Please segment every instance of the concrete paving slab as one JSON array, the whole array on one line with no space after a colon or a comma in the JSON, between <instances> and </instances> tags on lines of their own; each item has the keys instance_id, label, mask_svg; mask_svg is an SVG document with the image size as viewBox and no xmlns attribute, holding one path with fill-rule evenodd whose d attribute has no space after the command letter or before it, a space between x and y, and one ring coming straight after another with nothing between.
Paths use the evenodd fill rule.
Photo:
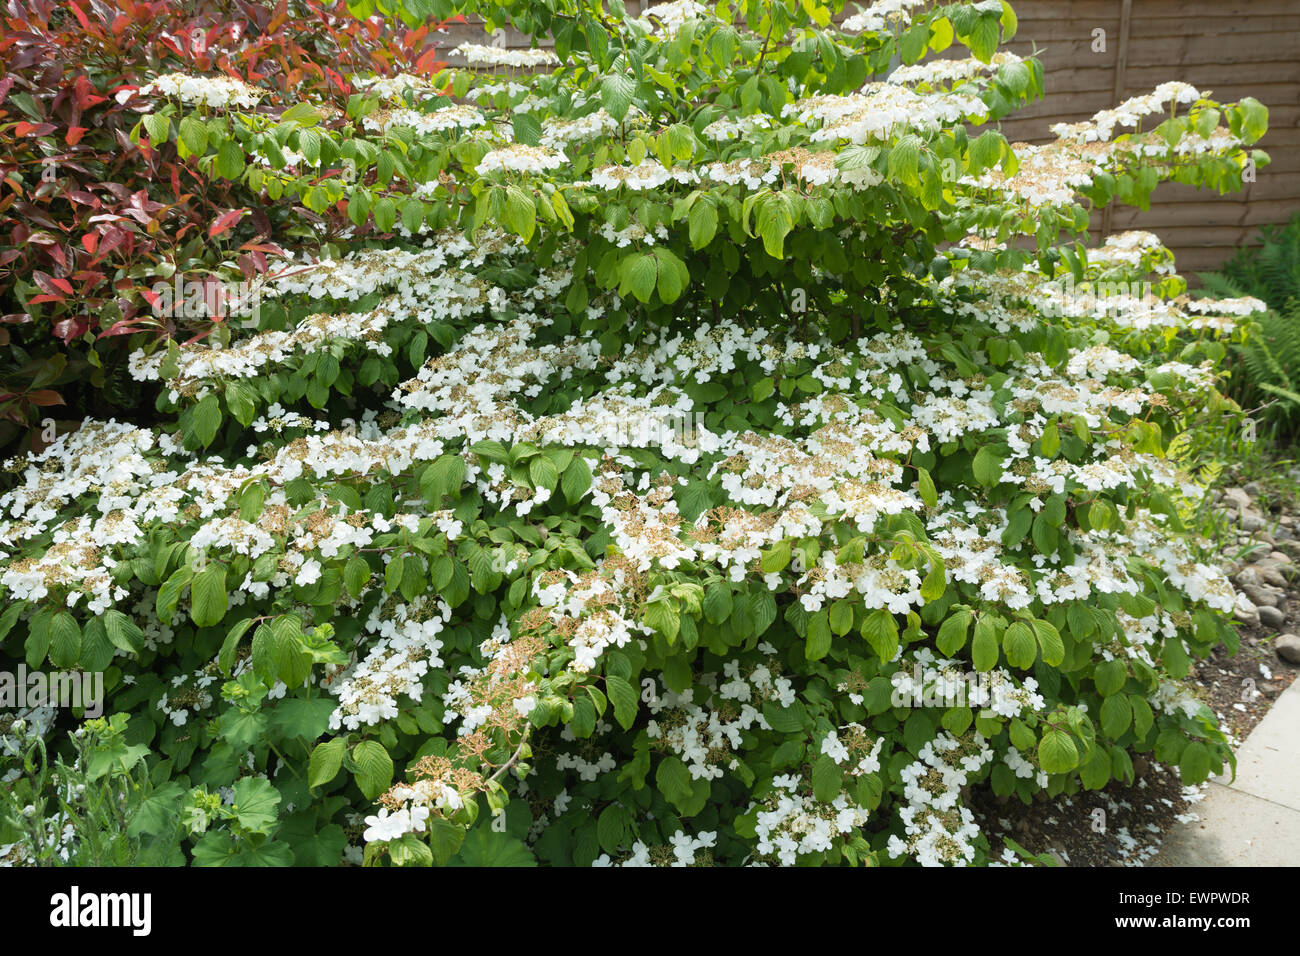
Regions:
<instances>
[{"instance_id":1,"label":"concrete paving slab","mask_svg":"<svg viewBox=\"0 0 1300 956\"><path fill-rule=\"evenodd\" d=\"M1300 866L1300 812L1212 782L1203 801L1194 806L1201 820L1179 825L1166 836L1160 853L1146 865L1167 867L1234 866Z\"/></svg>"},{"instance_id":2,"label":"concrete paving slab","mask_svg":"<svg viewBox=\"0 0 1300 956\"><path fill-rule=\"evenodd\" d=\"M1300 681L1291 684L1278 699L1265 717L1254 729L1237 753L1238 763L1236 780L1230 784L1232 788L1300 811ZM1229 785L1227 777L1215 778L1224 785Z\"/></svg>"},{"instance_id":3,"label":"concrete paving slab","mask_svg":"<svg viewBox=\"0 0 1300 956\"><path fill-rule=\"evenodd\" d=\"M1147 865L1172 867L1193 866L1300 866L1300 680L1291 684L1239 749L1237 778L1230 785L1226 776L1211 781L1204 799L1192 807L1199 820L1177 826L1166 835L1160 853Z\"/></svg>"}]
</instances>

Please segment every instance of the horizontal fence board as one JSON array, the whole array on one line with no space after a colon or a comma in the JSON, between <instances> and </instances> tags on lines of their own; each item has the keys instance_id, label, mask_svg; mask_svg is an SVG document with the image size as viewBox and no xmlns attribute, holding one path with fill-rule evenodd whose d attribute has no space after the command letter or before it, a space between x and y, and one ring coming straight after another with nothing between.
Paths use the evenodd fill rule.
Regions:
<instances>
[{"instance_id":1,"label":"horizontal fence board","mask_svg":"<svg viewBox=\"0 0 1300 956\"><path fill-rule=\"evenodd\" d=\"M1164 19L1194 21L1199 18L1254 17L1283 17L1297 13L1294 0L1229 0L1222 2L1206 0L1134 0L1132 15L1134 19ZM1023 30L1036 21L1080 21L1101 17L1118 18L1122 0L1010 0Z\"/></svg>"}]
</instances>

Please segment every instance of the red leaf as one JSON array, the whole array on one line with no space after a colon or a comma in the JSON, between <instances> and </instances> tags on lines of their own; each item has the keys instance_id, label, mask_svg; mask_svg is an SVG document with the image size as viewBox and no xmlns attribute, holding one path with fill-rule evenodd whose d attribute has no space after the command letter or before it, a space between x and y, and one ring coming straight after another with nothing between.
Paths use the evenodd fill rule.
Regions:
<instances>
[{"instance_id":1,"label":"red leaf","mask_svg":"<svg viewBox=\"0 0 1300 956\"><path fill-rule=\"evenodd\" d=\"M30 404L44 407L54 405L62 405L66 404L64 400L59 393L53 390L45 389L35 391L26 393L24 397Z\"/></svg>"},{"instance_id":2,"label":"red leaf","mask_svg":"<svg viewBox=\"0 0 1300 956\"><path fill-rule=\"evenodd\" d=\"M79 4L74 2L70 5L82 28L88 31L92 30L91 25Z\"/></svg>"},{"instance_id":3,"label":"red leaf","mask_svg":"<svg viewBox=\"0 0 1300 956\"><path fill-rule=\"evenodd\" d=\"M92 232L84 234L81 238L82 246L90 253L93 254L98 244L99 238L97 233Z\"/></svg>"},{"instance_id":4,"label":"red leaf","mask_svg":"<svg viewBox=\"0 0 1300 956\"><path fill-rule=\"evenodd\" d=\"M62 320L54 325L54 334L66 343L84 334L88 330L88 325L84 319L77 318Z\"/></svg>"},{"instance_id":5,"label":"red leaf","mask_svg":"<svg viewBox=\"0 0 1300 956\"><path fill-rule=\"evenodd\" d=\"M221 215L212 225L208 231L209 238L214 237L227 230L240 220L247 208L239 208L241 209L231 210Z\"/></svg>"},{"instance_id":6,"label":"red leaf","mask_svg":"<svg viewBox=\"0 0 1300 956\"><path fill-rule=\"evenodd\" d=\"M55 130L54 124L48 123L35 124L25 121L19 121L16 125L13 133L17 136L37 135L42 136L47 135Z\"/></svg>"},{"instance_id":7,"label":"red leaf","mask_svg":"<svg viewBox=\"0 0 1300 956\"><path fill-rule=\"evenodd\" d=\"M68 129L65 140L68 145L76 145L81 139L84 134L89 128L85 127L73 126Z\"/></svg>"},{"instance_id":8,"label":"red leaf","mask_svg":"<svg viewBox=\"0 0 1300 956\"><path fill-rule=\"evenodd\" d=\"M54 278L41 271L34 271L32 275L33 281L42 291L50 295L57 295L61 293L68 295L73 294L73 289L70 283L65 279Z\"/></svg>"},{"instance_id":9,"label":"red leaf","mask_svg":"<svg viewBox=\"0 0 1300 956\"><path fill-rule=\"evenodd\" d=\"M445 62L437 60L437 49L430 49L418 59L416 65L417 73L430 76L435 74L446 66Z\"/></svg>"},{"instance_id":10,"label":"red leaf","mask_svg":"<svg viewBox=\"0 0 1300 956\"><path fill-rule=\"evenodd\" d=\"M108 329L100 332L97 337L102 338L130 334L139 331L140 327L135 320L122 319Z\"/></svg>"}]
</instances>

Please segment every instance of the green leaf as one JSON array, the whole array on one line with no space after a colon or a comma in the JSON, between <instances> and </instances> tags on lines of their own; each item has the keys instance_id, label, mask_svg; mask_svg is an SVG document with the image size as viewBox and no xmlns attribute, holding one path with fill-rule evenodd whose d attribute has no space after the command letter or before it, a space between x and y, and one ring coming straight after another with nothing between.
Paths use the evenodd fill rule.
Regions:
<instances>
[{"instance_id":1,"label":"green leaf","mask_svg":"<svg viewBox=\"0 0 1300 956\"><path fill-rule=\"evenodd\" d=\"M371 569L367 561L359 555L352 555L344 567L344 582L348 592L355 598L360 596L369 582L372 574Z\"/></svg>"},{"instance_id":2,"label":"green leaf","mask_svg":"<svg viewBox=\"0 0 1300 956\"><path fill-rule=\"evenodd\" d=\"M78 666L81 670L89 672L102 672L109 666L115 655L115 648L107 636L103 617L97 616L88 620L82 631L80 655Z\"/></svg>"},{"instance_id":3,"label":"green leaf","mask_svg":"<svg viewBox=\"0 0 1300 956\"><path fill-rule=\"evenodd\" d=\"M1038 756L1041 769L1048 774L1064 773L1074 769L1078 763L1078 754L1074 742L1068 734L1062 731L1053 729L1044 734L1038 748Z\"/></svg>"},{"instance_id":4,"label":"green leaf","mask_svg":"<svg viewBox=\"0 0 1300 956\"><path fill-rule=\"evenodd\" d=\"M808 619L805 653L806 658L810 661L820 660L829 652L832 641L832 634L827 610L823 609L812 614Z\"/></svg>"},{"instance_id":5,"label":"green leaf","mask_svg":"<svg viewBox=\"0 0 1300 956\"><path fill-rule=\"evenodd\" d=\"M890 151L887 164L888 175L890 179L913 187L919 182L918 173L922 142L916 135L910 134L901 138Z\"/></svg>"},{"instance_id":6,"label":"green leaf","mask_svg":"<svg viewBox=\"0 0 1300 956\"><path fill-rule=\"evenodd\" d=\"M1137 695L1131 694L1127 696L1133 715L1133 727L1135 735L1140 739L1144 739L1154 722L1154 714L1147 700Z\"/></svg>"},{"instance_id":7,"label":"green leaf","mask_svg":"<svg viewBox=\"0 0 1300 956\"><path fill-rule=\"evenodd\" d=\"M336 701L328 696L312 698L289 698L280 702L271 713L271 725L277 733L288 739L302 738L310 743L328 731L330 718L336 706Z\"/></svg>"},{"instance_id":8,"label":"green leaf","mask_svg":"<svg viewBox=\"0 0 1300 956\"><path fill-rule=\"evenodd\" d=\"M667 248L656 245L653 252L658 262L657 282L656 286L661 302L670 303L678 299L689 284L690 276L689 271L683 262Z\"/></svg>"},{"instance_id":9,"label":"green leaf","mask_svg":"<svg viewBox=\"0 0 1300 956\"><path fill-rule=\"evenodd\" d=\"M531 112L516 112L512 122L513 138L516 142L535 147L539 145L542 131L540 121Z\"/></svg>"},{"instance_id":10,"label":"green leaf","mask_svg":"<svg viewBox=\"0 0 1300 956\"><path fill-rule=\"evenodd\" d=\"M345 738L335 738L318 744L311 752L308 769L308 786L314 788L330 782L336 777L341 767L346 748Z\"/></svg>"},{"instance_id":11,"label":"green leaf","mask_svg":"<svg viewBox=\"0 0 1300 956\"><path fill-rule=\"evenodd\" d=\"M1038 654L1038 645L1031 627L1022 621L1017 621L1009 625L1003 636L1002 646L1010 666L1022 669L1027 669L1033 666Z\"/></svg>"},{"instance_id":12,"label":"green leaf","mask_svg":"<svg viewBox=\"0 0 1300 956\"><path fill-rule=\"evenodd\" d=\"M202 156L206 151L208 140L208 131L206 126L201 120L194 116L186 116L180 121L179 130L179 140L191 156Z\"/></svg>"},{"instance_id":13,"label":"green leaf","mask_svg":"<svg viewBox=\"0 0 1300 956\"><path fill-rule=\"evenodd\" d=\"M987 616L982 616L976 621L972 646L972 661L977 671L982 672L988 672L996 666L999 658L999 647L997 625Z\"/></svg>"},{"instance_id":14,"label":"green leaf","mask_svg":"<svg viewBox=\"0 0 1300 956\"><path fill-rule=\"evenodd\" d=\"M620 278L619 295L626 297L630 294L643 304L648 302L656 287L658 274L657 259L653 253L634 253L621 260L619 273Z\"/></svg>"},{"instance_id":15,"label":"green leaf","mask_svg":"<svg viewBox=\"0 0 1300 956\"><path fill-rule=\"evenodd\" d=\"M466 463L459 454L447 454L441 456L426 468L421 477L420 483L421 493L430 506L436 508L441 505L441 499L448 496L459 497L466 471Z\"/></svg>"},{"instance_id":16,"label":"green leaf","mask_svg":"<svg viewBox=\"0 0 1300 956\"><path fill-rule=\"evenodd\" d=\"M529 472L530 480L535 488L543 488L553 492L559 481L559 475L553 462L545 456L539 455L532 458L529 462Z\"/></svg>"},{"instance_id":17,"label":"green leaf","mask_svg":"<svg viewBox=\"0 0 1300 956\"><path fill-rule=\"evenodd\" d=\"M1052 422L1045 429L1040 440L1041 451L1043 456L1050 459L1055 457L1060 447L1060 440L1058 427L1056 423Z\"/></svg>"},{"instance_id":18,"label":"green leaf","mask_svg":"<svg viewBox=\"0 0 1300 956\"><path fill-rule=\"evenodd\" d=\"M1048 621L1040 619L1034 619L1031 624L1041 650L1043 662L1053 667L1059 666L1063 662L1065 655L1065 648L1063 640L1058 630Z\"/></svg>"},{"instance_id":19,"label":"green leaf","mask_svg":"<svg viewBox=\"0 0 1300 956\"><path fill-rule=\"evenodd\" d=\"M923 502L927 508L937 508L938 500L937 491L929 471L923 468L918 468L918 490Z\"/></svg>"},{"instance_id":20,"label":"green leaf","mask_svg":"<svg viewBox=\"0 0 1300 956\"><path fill-rule=\"evenodd\" d=\"M144 126L152 144L156 148L161 144L167 142L170 137L170 117L159 113L149 113L143 118Z\"/></svg>"},{"instance_id":21,"label":"green leaf","mask_svg":"<svg viewBox=\"0 0 1300 956\"><path fill-rule=\"evenodd\" d=\"M50 643L48 652L50 661L57 668L70 669L76 664L81 654L82 640L81 628L70 612L62 610L53 615L49 626Z\"/></svg>"},{"instance_id":22,"label":"green leaf","mask_svg":"<svg viewBox=\"0 0 1300 956\"><path fill-rule=\"evenodd\" d=\"M1164 639L1161 660L1170 677L1177 679L1184 679L1190 673L1190 663L1181 637L1175 635Z\"/></svg>"},{"instance_id":23,"label":"green leaf","mask_svg":"<svg viewBox=\"0 0 1300 956\"><path fill-rule=\"evenodd\" d=\"M467 834L457 855L451 860L450 865L456 867L537 867L537 861L524 842L508 833L495 832L490 826L480 825Z\"/></svg>"},{"instance_id":24,"label":"green leaf","mask_svg":"<svg viewBox=\"0 0 1300 956\"><path fill-rule=\"evenodd\" d=\"M791 198L782 192L770 194L763 202L757 204L756 229L763 242L765 250L769 256L778 259L784 258L784 239L794 227L793 208Z\"/></svg>"},{"instance_id":25,"label":"green leaf","mask_svg":"<svg viewBox=\"0 0 1300 956\"><path fill-rule=\"evenodd\" d=\"M255 618L247 618L235 623L230 629L218 653L218 665L225 674L230 675L233 671L237 655L238 646L241 639L254 622Z\"/></svg>"},{"instance_id":26,"label":"green leaf","mask_svg":"<svg viewBox=\"0 0 1300 956\"><path fill-rule=\"evenodd\" d=\"M236 781L233 786L233 799L230 809L235 815L241 827L254 832L263 833L270 832L277 820L277 808L281 800L281 795L269 781L263 778L254 776L246 776Z\"/></svg>"},{"instance_id":27,"label":"green leaf","mask_svg":"<svg viewBox=\"0 0 1300 956\"><path fill-rule=\"evenodd\" d=\"M533 198L519 186L512 184L506 188L506 195L503 213L503 224L512 232L520 236L526 244L531 240L536 228L537 212Z\"/></svg>"},{"instance_id":28,"label":"green leaf","mask_svg":"<svg viewBox=\"0 0 1300 956\"><path fill-rule=\"evenodd\" d=\"M638 709L638 697L635 689L626 679L608 673L605 678L606 693L613 706L615 717L620 725L625 729L629 729L635 721Z\"/></svg>"},{"instance_id":29,"label":"green leaf","mask_svg":"<svg viewBox=\"0 0 1300 956\"><path fill-rule=\"evenodd\" d=\"M352 750L352 758L357 767L354 776L358 786L367 799L372 800L388 789L392 781L394 770L394 764L386 748L377 740L363 740Z\"/></svg>"},{"instance_id":30,"label":"green leaf","mask_svg":"<svg viewBox=\"0 0 1300 956\"><path fill-rule=\"evenodd\" d=\"M899 645L899 635L898 624L892 613L881 607L868 612L860 631L881 661L891 661L897 653Z\"/></svg>"},{"instance_id":31,"label":"green leaf","mask_svg":"<svg viewBox=\"0 0 1300 956\"><path fill-rule=\"evenodd\" d=\"M1111 660L1098 663L1094 670L1093 679L1099 693L1103 696L1109 696L1118 692L1124 687L1127 679L1127 669L1122 660Z\"/></svg>"},{"instance_id":32,"label":"green leaf","mask_svg":"<svg viewBox=\"0 0 1300 956\"><path fill-rule=\"evenodd\" d=\"M565 470L561 478L561 488L569 504L577 504L590 489L592 480L591 471L586 459L577 454Z\"/></svg>"},{"instance_id":33,"label":"green leaf","mask_svg":"<svg viewBox=\"0 0 1300 956\"><path fill-rule=\"evenodd\" d=\"M944 622L937 633L936 645L944 656L951 658L965 646L972 617L971 611L967 609L955 610Z\"/></svg>"},{"instance_id":34,"label":"green leaf","mask_svg":"<svg viewBox=\"0 0 1300 956\"><path fill-rule=\"evenodd\" d=\"M597 820L597 839L602 849L607 853L614 853L626 842L630 818L628 811L619 804L613 802L601 812Z\"/></svg>"},{"instance_id":35,"label":"green leaf","mask_svg":"<svg viewBox=\"0 0 1300 956\"><path fill-rule=\"evenodd\" d=\"M228 608L228 600L226 588L226 571L223 565L213 563L194 577L191 587L191 617L196 627L209 627L220 623L224 617Z\"/></svg>"},{"instance_id":36,"label":"green leaf","mask_svg":"<svg viewBox=\"0 0 1300 956\"><path fill-rule=\"evenodd\" d=\"M1001 455L988 445L984 445L978 450L973 461L973 469L976 480L985 487L993 487L1000 483L1003 470Z\"/></svg>"},{"instance_id":37,"label":"green leaf","mask_svg":"<svg viewBox=\"0 0 1300 956\"><path fill-rule=\"evenodd\" d=\"M760 566L763 573L768 574L776 573L784 569L790 562L792 549L789 539L784 539L772 545L760 558Z\"/></svg>"},{"instance_id":38,"label":"green leaf","mask_svg":"<svg viewBox=\"0 0 1300 956\"><path fill-rule=\"evenodd\" d=\"M1179 764L1180 775L1184 785L1197 785L1208 779L1211 772L1211 758L1209 750L1204 743L1193 741L1186 746L1182 752Z\"/></svg>"},{"instance_id":39,"label":"green leaf","mask_svg":"<svg viewBox=\"0 0 1300 956\"><path fill-rule=\"evenodd\" d=\"M600 86L600 97L602 106L615 120L622 122L631 106L637 83L629 74L614 71L603 79Z\"/></svg>"},{"instance_id":40,"label":"green leaf","mask_svg":"<svg viewBox=\"0 0 1300 956\"><path fill-rule=\"evenodd\" d=\"M190 583L193 577L193 570L188 566L183 565L175 570L160 588L156 597L156 612L158 617L163 623L171 624L182 592Z\"/></svg>"},{"instance_id":41,"label":"green leaf","mask_svg":"<svg viewBox=\"0 0 1300 956\"><path fill-rule=\"evenodd\" d=\"M128 653L139 654L144 650L144 636L142 631L134 621L121 612L114 609L109 609L104 613L103 618L107 637L114 646Z\"/></svg>"},{"instance_id":42,"label":"green leaf","mask_svg":"<svg viewBox=\"0 0 1300 956\"><path fill-rule=\"evenodd\" d=\"M660 761L655 774L656 787L665 798L671 802L675 803L690 797L692 790L692 778L685 764L675 756L667 755Z\"/></svg>"},{"instance_id":43,"label":"green leaf","mask_svg":"<svg viewBox=\"0 0 1300 956\"><path fill-rule=\"evenodd\" d=\"M840 793L843 787L843 774L840 768L828 754L822 754L814 761L811 775L814 795L818 801L831 804Z\"/></svg>"},{"instance_id":44,"label":"green leaf","mask_svg":"<svg viewBox=\"0 0 1300 956\"><path fill-rule=\"evenodd\" d=\"M222 416L219 402L215 393L209 393L194 407L191 418L193 433L204 448L208 447L214 439L220 426Z\"/></svg>"},{"instance_id":45,"label":"green leaf","mask_svg":"<svg viewBox=\"0 0 1300 956\"><path fill-rule=\"evenodd\" d=\"M692 205L688 215L688 237L692 247L698 250L708 245L716 234L718 222L717 208L712 201L706 198L702 198Z\"/></svg>"},{"instance_id":46,"label":"green leaf","mask_svg":"<svg viewBox=\"0 0 1300 956\"><path fill-rule=\"evenodd\" d=\"M1132 709L1128 699L1125 695L1115 694L1104 698L1100 711L1101 726L1104 733L1113 740L1119 739L1127 730L1132 720Z\"/></svg>"}]
</instances>

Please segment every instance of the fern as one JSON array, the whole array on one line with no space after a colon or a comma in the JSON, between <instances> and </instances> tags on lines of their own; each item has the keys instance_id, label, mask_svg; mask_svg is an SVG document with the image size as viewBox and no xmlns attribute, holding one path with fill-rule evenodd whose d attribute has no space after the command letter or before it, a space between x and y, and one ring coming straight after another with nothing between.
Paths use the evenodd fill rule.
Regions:
<instances>
[{"instance_id":1,"label":"fern","mask_svg":"<svg viewBox=\"0 0 1300 956\"><path fill-rule=\"evenodd\" d=\"M1300 409L1300 393L1287 389L1279 387L1267 382L1260 382L1259 387L1268 393L1277 395L1288 400L1295 408Z\"/></svg>"},{"instance_id":2,"label":"fern","mask_svg":"<svg viewBox=\"0 0 1300 956\"><path fill-rule=\"evenodd\" d=\"M1269 311L1256 323L1246 329L1244 340L1232 350L1235 368L1229 393L1244 408L1266 407L1262 417L1280 431L1293 437L1300 428L1300 214L1285 226L1265 227L1261 232L1262 245L1242 250L1224 265L1222 273L1200 274L1204 294L1215 297L1254 296L1269 305Z\"/></svg>"},{"instance_id":3,"label":"fern","mask_svg":"<svg viewBox=\"0 0 1300 956\"><path fill-rule=\"evenodd\" d=\"M1242 249L1223 266L1223 277L1235 287L1262 299L1275 311L1283 311L1291 300L1300 298L1300 213L1284 226L1264 227L1261 231L1262 246Z\"/></svg>"}]
</instances>

